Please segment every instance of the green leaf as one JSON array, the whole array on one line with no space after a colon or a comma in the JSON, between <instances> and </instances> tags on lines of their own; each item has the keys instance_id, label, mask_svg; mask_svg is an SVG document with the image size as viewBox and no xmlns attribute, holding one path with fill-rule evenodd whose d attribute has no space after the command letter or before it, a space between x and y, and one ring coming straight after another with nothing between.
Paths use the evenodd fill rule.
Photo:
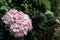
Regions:
<instances>
[{"instance_id":1,"label":"green leaf","mask_svg":"<svg viewBox=\"0 0 60 40\"><path fill-rule=\"evenodd\" d=\"M48 10L45 12L45 15L51 16L54 17L54 16L53 12L52 12Z\"/></svg>"}]
</instances>

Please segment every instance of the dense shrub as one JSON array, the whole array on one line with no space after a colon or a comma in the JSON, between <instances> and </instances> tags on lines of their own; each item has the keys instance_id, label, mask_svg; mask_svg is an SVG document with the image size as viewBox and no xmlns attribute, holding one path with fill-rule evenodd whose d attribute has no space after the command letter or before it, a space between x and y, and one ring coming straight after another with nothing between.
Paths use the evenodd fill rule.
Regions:
<instances>
[{"instance_id":1,"label":"dense shrub","mask_svg":"<svg viewBox=\"0 0 60 40\"><path fill-rule=\"evenodd\" d=\"M57 2L58 2L58 0L0 0L0 18L5 14L5 12L7 12L8 10L10 10L10 9L15 9L18 10L19 12L20 10L29 15L32 20L33 29L28 33L28 35L22 38L22 40L27 40L30 39L31 40L31 38L30 37L32 37L33 38L34 37L34 40L36 39L38 40L37 38L38 38L38 34L41 33L42 37L43 38L44 35L44 31L47 31L49 27L51 27L52 25L56 24L56 19L59 14L59 12L57 8L57 5L58 3ZM0 27L1 30L5 31L5 34L8 36L8 39L10 39L10 40L15 40L15 38L14 37L11 37L11 35L9 33L8 29L7 29L6 25L2 22L2 20L0 19L0 26L2 26ZM47 37L48 38L48 37L52 37L52 36L50 36L50 34L48 32L49 36ZM21 38L16 38L16 39L21 39ZM47 38L46 40L48 40ZM7 32L6 31L7 31ZM53 34L53 33L52 33ZM43 40L43 39L42 40Z\"/></svg>"}]
</instances>

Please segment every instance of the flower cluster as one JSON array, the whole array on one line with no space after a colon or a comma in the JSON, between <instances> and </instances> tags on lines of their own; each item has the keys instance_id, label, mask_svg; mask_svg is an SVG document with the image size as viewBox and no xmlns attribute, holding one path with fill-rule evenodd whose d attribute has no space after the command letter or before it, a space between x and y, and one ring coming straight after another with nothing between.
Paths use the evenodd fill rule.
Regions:
<instances>
[{"instance_id":1,"label":"flower cluster","mask_svg":"<svg viewBox=\"0 0 60 40\"><path fill-rule=\"evenodd\" d=\"M7 25L9 25L10 30L9 30L11 34L15 36L16 37L24 37L22 36L27 35L28 31L30 31L32 29L32 25L31 20L28 15L23 13L22 11L18 11L14 9L10 9L9 11L5 13L5 14L2 18L3 22Z\"/></svg>"}]
</instances>

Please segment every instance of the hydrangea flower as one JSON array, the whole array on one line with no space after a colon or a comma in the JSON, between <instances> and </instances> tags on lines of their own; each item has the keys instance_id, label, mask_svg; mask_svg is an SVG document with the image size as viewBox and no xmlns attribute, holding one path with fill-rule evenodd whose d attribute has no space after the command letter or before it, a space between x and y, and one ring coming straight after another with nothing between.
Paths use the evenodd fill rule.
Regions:
<instances>
[{"instance_id":1,"label":"hydrangea flower","mask_svg":"<svg viewBox=\"0 0 60 40\"><path fill-rule=\"evenodd\" d=\"M10 9L9 11L5 13L5 15L1 18L6 25L9 25L10 30L9 30L12 36L13 35L16 37L24 37L22 36L27 35L28 31L30 31L32 28L32 22L29 16L23 12L22 11L18 11L14 9Z\"/></svg>"}]
</instances>

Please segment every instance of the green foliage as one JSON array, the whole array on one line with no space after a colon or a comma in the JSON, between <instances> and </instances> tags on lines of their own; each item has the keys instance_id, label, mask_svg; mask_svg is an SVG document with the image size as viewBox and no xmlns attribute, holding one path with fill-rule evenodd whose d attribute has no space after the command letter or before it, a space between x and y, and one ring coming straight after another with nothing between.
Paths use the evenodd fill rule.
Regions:
<instances>
[{"instance_id":1,"label":"green foliage","mask_svg":"<svg viewBox=\"0 0 60 40\"><path fill-rule=\"evenodd\" d=\"M42 0L42 4L43 2L44 4L46 8L46 9L51 10L51 2L48 0Z\"/></svg>"},{"instance_id":2,"label":"green foliage","mask_svg":"<svg viewBox=\"0 0 60 40\"><path fill-rule=\"evenodd\" d=\"M59 38L60 36L60 27L56 28L55 27L55 32L53 36L53 38Z\"/></svg>"},{"instance_id":3,"label":"green foliage","mask_svg":"<svg viewBox=\"0 0 60 40\"><path fill-rule=\"evenodd\" d=\"M56 23L55 21L55 18L56 16L54 11L57 11L53 8L57 6L54 4L55 2L54 0L0 0L0 19L5 14L6 11L8 11L9 9L14 9L14 8L20 11L20 10L24 12L30 16L31 19L32 19L33 29L31 30L31 32L30 32L31 34L29 35L34 36L36 40L38 34L41 31L41 33L42 33L49 28L48 27ZM2 20L0 20L0 26L2 27L2 29L7 30L7 28L4 27L6 25L2 22ZM26 40L25 37L22 38L22 40ZM12 39L8 37L9 39ZM53 13L52 10L53 10ZM42 35L44 36L43 34ZM29 37L28 35L27 35ZM54 10L53 9L54 9ZM44 30L44 31L43 31ZM10 35L9 35L10 36Z\"/></svg>"},{"instance_id":4,"label":"green foliage","mask_svg":"<svg viewBox=\"0 0 60 40\"><path fill-rule=\"evenodd\" d=\"M59 27L54 30L56 31L55 34L56 36L60 36L60 27Z\"/></svg>"}]
</instances>

